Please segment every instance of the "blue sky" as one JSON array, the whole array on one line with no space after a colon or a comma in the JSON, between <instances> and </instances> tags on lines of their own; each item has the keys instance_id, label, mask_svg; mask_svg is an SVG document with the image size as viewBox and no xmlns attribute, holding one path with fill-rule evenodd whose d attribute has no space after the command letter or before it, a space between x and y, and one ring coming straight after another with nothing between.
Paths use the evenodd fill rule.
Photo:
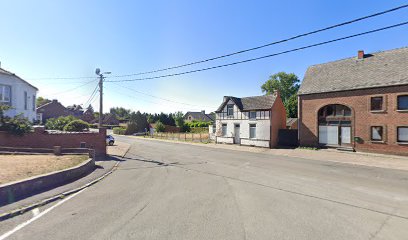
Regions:
<instances>
[{"instance_id":1,"label":"blue sky","mask_svg":"<svg viewBox=\"0 0 408 240\"><path fill-rule=\"evenodd\" d=\"M172 1L84 1L77 0L64 1L2 1L0 19L0 59L2 67L19 75L40 89L39 96L59 99L64 105L85 103L96 86L96 81L69 91L93 79L36 79L41 78L93 76L96 66L115 75L134 73L158 69L216 56L264 44L405 4L407 1L357 1L353 0L333 1L316 0L304 1L221 1L217 0L199 1L176 0ZM221 103L223 95L244 96L262 95L260 87L271 74L281 71L292 72L302 78L308 66L353 56L361 49L370 52L407 46L408 26L323 46L240 65L181 76L144 81L121 83L105 83L105 111L114 106L121 106L144 112L167 112L195 110L213 111ZM398 23L408 21L408 8L396 12L308 37L208 63L160 73L165 74L191 70L273 53ZM191 105L169 102L138 93L133 90ZM96 110L99 104L96 100L93 105ZM159 75L151 74L144 77Z\"/></svg>"}]
</instances>

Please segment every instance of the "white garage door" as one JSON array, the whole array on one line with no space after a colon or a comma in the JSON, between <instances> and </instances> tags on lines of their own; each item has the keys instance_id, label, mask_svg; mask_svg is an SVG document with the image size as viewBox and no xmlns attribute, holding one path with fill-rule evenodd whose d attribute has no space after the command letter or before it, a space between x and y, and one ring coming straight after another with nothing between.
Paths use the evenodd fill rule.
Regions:
<instances>
[{"instance_id":1,"label":"white garage door","mask_svg":"<svg viewBox=\"0 0 408 240\"><path fill-rule=\"evenodd\" d=\"M321 144L334 145L338 145L339 130L338 126L319 126L319 143Z\"/></svg>"}]
</instances>

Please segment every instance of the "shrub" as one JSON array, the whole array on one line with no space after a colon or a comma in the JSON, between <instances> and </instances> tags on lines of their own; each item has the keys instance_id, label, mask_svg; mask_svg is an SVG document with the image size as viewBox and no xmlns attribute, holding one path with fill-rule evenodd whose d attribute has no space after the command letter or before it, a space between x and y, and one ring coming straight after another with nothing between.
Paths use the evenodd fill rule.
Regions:
<instances>
[{"instance_id":1,"label":"shrub","mask_svg":"<svg viewBox=\"0 0 408 240\"><path fill-rule=\"evenodd\" d=\"M130 135L137 132L138 128L137 130L137 124L135 122L131 122L127 124L126 133L126 135Z\"/></svg>"},{"instance_id":2,"label":"shrub","mask_svg":"<svg viewBox=\"0 0 408 240\"><path fill-rule=\"evenodd\" d=\"M121 135L125 135L126 131L126 128L122 127L114 127L113 129L113 133L116 134Z\"/></svg>"},{"instance_id":3,"label":"shrub","mask_svg":"<svg viewBox=\"0 0 408 240\"><path fill-rule=\"evenodd\" d=\"M58 130L62 131L67 124L75 120L79 120L78 119L72 116L62 116L64 117L52 118L51 118L47 120L45 125L46 129L53 130Z\"/></svg>"},{"instance_id":4,"label":"shrub","mask_svg":"<svg viewBox=\"0 0 408 240\"><path fill-rule=\"evenodd\" d=\"M89 124L86 122L82 120L74 120L70 122L63 128L64 131L75 132L83 132L85 130L89 130Z\"/></svg>"},{"instance_id":5,"label":"shrub","mask_svg":"<svg viewBox=\"0 0 408 240\"><path fill-rule=\"evenodd\" d=\"M163 132L165 131L165 127L163 123L161 121L157 121L156 124L155 128L156 132Z\"/></svg>"},{"instance_id":6,"label":"shrub","mask_svg":"<svg viewBox=\"0 0 408 240\"><path fill-rule=\"evenodd\" d=\"M32 130L31 124L28 120L28 119L23 117L22 114L16 116L12 118L5 116L4 113L7 110L11 109L11 107L4 105L0 105L0 131L6 131L12 134L19 135L23 135L28 132Z\"/></svg>"}]
</instances>

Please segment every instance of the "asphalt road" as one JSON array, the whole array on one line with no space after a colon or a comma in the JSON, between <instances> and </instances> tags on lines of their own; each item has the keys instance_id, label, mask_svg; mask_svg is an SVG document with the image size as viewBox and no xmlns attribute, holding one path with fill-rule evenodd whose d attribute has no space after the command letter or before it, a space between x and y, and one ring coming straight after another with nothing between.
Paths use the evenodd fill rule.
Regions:
<instances>
[{"instance_id":1,"label":"asphalt road","mask_svg":"<svg viewBox=\"0 0 408 240\"><path fill-rule=\"evenodd\" d=\"M235 239L387 239L408 239L408 172L402 171L275 156L260 153L240 152L230 150L123 137L116 139L132 143L132 147L117 170L104 180L63 202L45 214L14 232L8 239L178 239ZM9 220L13 223L0 223L0 235L20 224L17 220ZM21 218L21 222L27 220L27 216Z\"/></svg>"}]
</instances>

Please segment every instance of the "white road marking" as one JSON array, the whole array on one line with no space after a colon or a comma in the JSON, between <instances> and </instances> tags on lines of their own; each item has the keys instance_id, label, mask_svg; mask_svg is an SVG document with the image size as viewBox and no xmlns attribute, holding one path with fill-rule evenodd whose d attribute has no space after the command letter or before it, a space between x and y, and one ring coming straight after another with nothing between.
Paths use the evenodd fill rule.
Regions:
<instances>
[{"instance_id":1,"label":"white road marking","mask_svg":"<svg viewBox=\"0 0 408 240\"><path fill-rule=\"evenodd\" d=\"M13 229L0 236L0 240L3 240L30 224L46 214L55 208L74 197L79 194L87 188L84 188L78 192L69 196L66 198L42 212L35 216L29 220L25 222L20 224Z\"/></svg>"},{"instance_id":2,"label":"white road marking","mask_svg":"<svg viewBox=\"0 0 408 240\"><path fill-rule=\"evenodd\" d=\"M32 210L32 213L34 217L38 215L40 213L39 208L36 208Z\"/></svg>"}]
</instances>

